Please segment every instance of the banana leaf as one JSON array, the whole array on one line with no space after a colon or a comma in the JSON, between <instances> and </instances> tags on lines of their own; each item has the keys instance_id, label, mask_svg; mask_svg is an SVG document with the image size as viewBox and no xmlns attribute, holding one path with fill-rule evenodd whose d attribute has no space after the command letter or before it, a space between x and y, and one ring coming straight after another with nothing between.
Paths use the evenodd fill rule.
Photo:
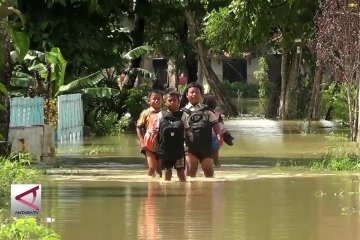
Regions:
<instances>
[{"instance_id":1,"label":"banana leaf","mask_svg":"<svg viewBox=\"0 0 360 240\"><path fill-rule=\"evenodd\" d=\"M66 85L61 86L56 94L56 96L67 93L71 93L78 92L83 89L94 87L96 87L96 84L104 78L101 72L96 72L94 73L79 79L73 81Z\"/></svg>"},{"instance_id":2,"label":"banana leaf","mask_svg":"<svg viewBox=\"0 0 360 240\"><path fill-rule=\"evenodd\" d=\"M103 87L100 87L96 88L88 88L81 91L89 97L92 98L110 98L116 96L120 94L120 90L115 89L113 88Z\"/></svg>"},{"instance_id":3,"label":"banana leaf","mask_svg":"<svg viewBox=\"0 0 360 240\"><path fill-rule=\"evenodd\" d=\"M33 80L32 76L26 73L20 72L13 72L11 80L11 85L17 87L26 87L26 88L32 85Z\"/></svg>"},{"instance_id":4,"label":"banana leaf","mask_svg":"<svg viewBox=\"0 0 360 240\"><path fill-rule=\"evenodd\" d=\"M154 51L154 49L152 47L148 46L139 46L125 54L123 57L125 59L131 61L129 60L135 59L140 57L144 54L146 53L150 53Z\"/></svg>"}]
</instances>

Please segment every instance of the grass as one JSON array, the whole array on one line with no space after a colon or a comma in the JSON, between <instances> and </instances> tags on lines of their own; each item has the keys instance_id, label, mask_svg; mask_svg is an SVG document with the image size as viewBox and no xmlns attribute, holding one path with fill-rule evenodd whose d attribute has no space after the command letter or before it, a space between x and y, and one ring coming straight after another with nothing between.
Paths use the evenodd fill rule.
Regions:
<instances>
[{"instance_id":1,"label":"grass","mask_svg":"<svg viewBox=\"0 0 360 240\"><path fill-rule=\"evenodd\" d=\"M10 159L4 157L0 157L0 196L6 199L10 197L10 188L11 184L39 183L43 177L43 172L39 170L32 167L31 165L31 161L28 155L24 154L20 155L17 155Z\"/></svg>"},{"instance_id":2,"label":"grass","mask_svg":"<svg viewBox=\"0 0 360 240\"><path fill-rule=\"evenodd\" d=\"M327 153L324 158L321 162L314 162L310 165L310 169L316 171L352 171L360 169L360 157L356 154L351 152L351 149L349 149L349 145L350 141L344 134L338 135L331 133L328 137L329 144L329 148Z\"/></svg>"},{"instance_id":3,"label":"grass","mask_svg":"<svg viewBox=\"0 0 360 240\"><path fill-rule=\"evenodd\" d=\"M21 153L11 158L0 157L0 198L4 201L9 201L11 192L10 188L11 184L27 184L38 183L43 179L44 173L41 171L32 167L29 155ZM40 223L39 220L31 217L19 218L4 218L1 212L5 212L4 209L0 209L0 239L19 239L23 240L32 239L56 240L60 239L60 236L56 234L53 230Z\"/></svg>"}]
</instances>

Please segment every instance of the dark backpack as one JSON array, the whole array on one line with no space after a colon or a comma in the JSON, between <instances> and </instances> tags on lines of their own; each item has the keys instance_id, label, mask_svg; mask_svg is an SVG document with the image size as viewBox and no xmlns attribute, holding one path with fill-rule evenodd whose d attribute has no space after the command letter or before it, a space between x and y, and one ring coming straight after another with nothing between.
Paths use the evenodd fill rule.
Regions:
<instances>
[{"instance_id":1,"label":"dark backpack","mask_svg":"<svg viewBox=\"0 0 360 240\"><path fill-rule=\"evenodd\" d=\"M184 157L184 125L181 119L183 112L178 111L174 113L166 112L162 112L164 113L159 122L159 126L157 138L156 152L160 158L174 159L176 160Z\"/></svg>"},{"instance_id":2,"label":"dark backpack","mask_svg":"<svg viewBox=\"0 0 360 240\"><path fill-rule=\"evenodd\" d=\"M188 147L190 151L197 151L195 152L207 151L211 149L212 135L212 126L209 121L208 116L204 111L209 110L207 106L198 110L192 111L185 108L181 109L188 114L188 122L192 132L192 140L186 135L186 142Z\"/></svg>"}]
</instances>

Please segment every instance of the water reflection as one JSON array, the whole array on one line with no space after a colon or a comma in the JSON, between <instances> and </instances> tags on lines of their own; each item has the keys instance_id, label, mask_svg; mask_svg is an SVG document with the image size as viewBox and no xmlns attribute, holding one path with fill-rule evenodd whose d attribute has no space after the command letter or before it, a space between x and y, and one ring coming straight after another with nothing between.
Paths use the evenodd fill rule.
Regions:
<instances>
[{"instance_id":1,"label":"water reflection","mask_svg":"<svg viewBox=\"0 0 360 240\"><path fill-rule=\"evenodd\" d=\"M178 182L167 183L160 181L143 182L75 181L47 182L43 188L43 212L56 219L52 226L62 235L62 239L248 239L271 240L288 239L297 240L312 239L316 240L359 239L360 220L359 215L359 182L357 176L313 176L300 173L299 176L272 177L258 174L257 177L232 181L223 181L221 177L213 180L205 180L200 178L196 181L184 183ZM228 174L237 174L237 170L229 170Z\"/></svg>"},{"instance_id":2,"label":"water reflection","mask_svg":"<svg viewBox=\"0 0 360 240\"><path fill-rule=\"evenodd\" d=\"M157 215L156 210L157 212L155 193L156 195L156 189L158 184L154 182L149 182L148 185L148 192L146 197L143 201L140 207L140 210L138 214L138 239L146 239L153 240L158 239L158 235L160 228L159 230L160 227L157 221Z\"/></svg>"}]
</instances>

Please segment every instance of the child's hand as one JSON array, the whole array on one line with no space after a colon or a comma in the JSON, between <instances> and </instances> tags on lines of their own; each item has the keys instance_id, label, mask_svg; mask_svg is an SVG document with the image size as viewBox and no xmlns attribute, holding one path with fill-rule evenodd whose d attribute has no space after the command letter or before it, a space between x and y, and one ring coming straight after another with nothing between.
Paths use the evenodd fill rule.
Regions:
<instances>
[{"instance_id":1,"label":"child's hand","mask_svg":"<svg viewBox=\"0 0 360 240\"><path fill-rule=\"evenodd\" d=\"M145 144L143 140L141 140L140 143L140 147L142 151L145 150Z\"/></svg>"},{"instance_id":2,"label":"child's hand","mask_svg":"<svg viewBox=\"0 0 360 240\"><path fill-rule=\"evenodd\" d=\"M223 144L223 139L222 134L218 134L217 137L218 142L221 147Z\"/></svg>"}]
</instances>

